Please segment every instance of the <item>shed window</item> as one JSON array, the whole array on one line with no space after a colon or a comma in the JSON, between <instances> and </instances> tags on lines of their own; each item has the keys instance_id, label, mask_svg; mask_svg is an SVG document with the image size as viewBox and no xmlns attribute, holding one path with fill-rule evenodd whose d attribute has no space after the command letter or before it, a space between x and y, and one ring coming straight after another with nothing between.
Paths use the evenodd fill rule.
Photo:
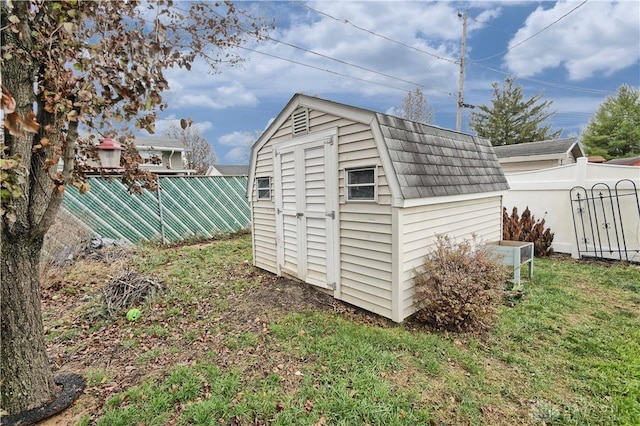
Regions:
<instances>
[{"instance_id":1,"label":"shed window","mask_svg":"<svg viewBox=\"0 0 640 426\"><path fill-rule=\"evenodd\" d=\"M346 170L346 176L347 198L348 201L376 201L376 167L370 167L368 168L363 168Z\"/></svg>"},{"instance_id":2,"label":"shed window","mask_svg":"<svg viewBox=\"0 0 640 426\"><path fill-rule=\"evenodd\" d=\"M257 194L257 200L271 200L271 196L270 177L260 177L256 178Z\"/></svg>"}]
</instances>

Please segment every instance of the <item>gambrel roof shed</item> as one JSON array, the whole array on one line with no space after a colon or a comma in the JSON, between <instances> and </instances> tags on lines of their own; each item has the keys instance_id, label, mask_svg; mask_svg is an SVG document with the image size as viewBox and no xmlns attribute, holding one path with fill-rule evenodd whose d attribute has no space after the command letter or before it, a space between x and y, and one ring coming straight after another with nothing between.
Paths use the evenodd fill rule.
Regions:
<instances>
[{"instance_id":1,"label":"gambrel roof shed","mask_svg":"<svg viewBox=\"0 0 640 426\"><path fill-rule=\"evenodd\" d=\"M337 298L400 322L414 312L413 274L439 233L456 238L467 238L474 234L487 241L499 240L501 236L502 195L509 187L491 145L486 139L313 97L296 94L253 146L249 175L248 197L251 202L254 264L275 274L291 276L331 292Z\"/></svg>"}]
</instances>

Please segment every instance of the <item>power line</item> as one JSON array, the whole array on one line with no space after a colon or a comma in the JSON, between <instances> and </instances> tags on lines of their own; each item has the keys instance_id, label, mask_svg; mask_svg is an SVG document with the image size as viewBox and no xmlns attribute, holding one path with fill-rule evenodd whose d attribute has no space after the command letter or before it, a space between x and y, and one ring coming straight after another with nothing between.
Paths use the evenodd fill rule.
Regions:
<instances>
[{"instance_id":1,"label":"power line","mask_svg":"<svg viewBox=\"0 0 640 426\"><path fill-rule=\"evenodd\" d=\"M337 62L389 78L421 87L430 90L436 91L447 95L453 97L452 93L393 76L335 58L276 39L266 36L267 39ZM352 76L335 71L308 64L260 51L241 46L237 46L243 49L275 58L299 65L336 75L342 76L364 82L382 86L405 92L409 92L408 90L387 84ZM438 56L366 29L360 27L347 20L342 20L303 4L302 6L314 12L332 19L352 26L360 30L392 42L451 63L458 64L458 62L442 57ZM518 79L532 82L556 88L595 94L608 94L609 92L604 90L592 89L566 85L530 78L518 77ZM530 39L559 21L586 3L588 0L585 1L549 25L527 39L512 47L512 49ZM509 73L477 63L475 60L468 60L475 65L513 78L517 77ZM236 27L243 32L249 32L240 26Z\"/></svg>"},{"instance_id":2,"label":"power line","mask_svg":"<svg viewBox=\"0 0 640 426\"><path fill-rule=\"evenodd\" d=\"M267 36L266 39L315 55L352 67L388 78L417 86L429 90L442 93L449 96L453 96L451 93L446 91L408 80L368 68L326 55L318 52ZM257 53L269 56L296 64L335 74L351 78L365 82L380 84L373 81L351 76L300 62L256 50L249 49L238 45L236 46ZM234 24L238 30L251 35L253 32L244 28L238 24ZM393 86L385 85L385 86L406 92L409 92L404 89L400 89ZM222 16L215 14L222 19Z\"/></svg>"},{"instance_id":3,"label":"power line","mask_svg":"<svg viewBox=\"0 0 640 426\"><path fill-rule=\"evenodd\" d=\"M480 59L475 59L476 62L481 61L488 60L506 53L523 44L544 31L557 23L572 13L579 8L586 4L588 0L584 0L583 2L550 24L540 30L529 37L518 43L510 47L505 50L495 54L491 56Z\"/></svg>"},{"instance_id":4,"label":"power line","mask_svg":"<svg viewBox=\"0 0 640 426\"><path fill-rule=\"evenodd\" d=\"M276 39L269 36L264 37L272 41L309 53L349 66L353 67L388 78L417 86L426 89L445 94L449 96L454 96L450 93L443 90L428 86L415 82L407 80L361 66L317 52ZM353 77L347 75L317 67L274 55L259 51L246 48L243 49L269 56L286 61L316 69L335 74L345 76L366 82L376 83L370 80ZM244 28L240 24L235 24L235 27L239 30L250 35L254 33ZM386 86L407 92L407 90L396 88L392 86ZM223 17L215 12L213 13L223 20ZM243 47L238 45L238 47L244 48Z\"/></svg>"},{"instance_id":5,"label":"power line","mask_svg":"<svg viewBox=\"0 0 640 426\"><path fill-rule=\"evenodd\" d=\"M446 61L457 65L457 61L434 54L415 47L400 41L398 41L384 35L382 35L357 25L353 23L346 19L340 19L328 14L324 12L319 11L310 7L305 4L300 4L305 8L313 12L327 17L334 20L351 26L361 31L366 32L377 37L382 38L388 41L401 45L405 47L419 52L433 57L437 59Z\"/></svg>"},{"instance_id":6,"label":"power line","mask_svg":"<svg viewBox=\"0 0 640 426\"><path fill-rule=\"evenodd\" d=\"M573 86L556 83L525 77L519 77L507 72L500 70L481 64L480 64L475 61L470 60L471 63L476 66L498 73L505 75L512 78L516 78L519 80L531 81L532 82L557 88L562 89L586 93L597 94L609 94L610 92L605 90L585 88L583 87Z\"/></svg>"},{"instance_id":7,"label":"power line","mask_svg":"<svg viewBox=\"0 0 640 426\"><path fill-rule=\"evenodd\" d=\"M340 76L364 82L374 84L408 93L409 90L397 87L387 84L345 74L335 71L304 63L257 50L238 45L235 47L242 49L267 56L277 59L286 61L292 63L321 71ZM449 92L448 95L452 96Z\"/></svg>"},{"instance_id":8,"label":"power line","mask_svg":"<svg viewBox=\"0 0 640 426\"><path fill-rule=\"evenodd\" d=\"M346 19L337 18L324 12L319 11L310 7L305 4L302 4L303 7L315 13L322 15L339 22L353 26L355 28L373 35L422 53L457 65L458 61L453 60L439 56L407 44L358 26ZM530 37L514 46L498 54L479 60L468 59L468 61L476 65L501 74L513 77L510 73L506 72L482 65L476 62L497 56L510 50L522 44L558 22L585 4L589 0L585 0L579 5L549 25ZM536 79L519 77L518 79L533 82L551 87L587 93L602 94L610 93L602 90L585 88L560 84ZM475 22L484 23L478 20L472 18Z\"/></svg>"},{"instance_id":9,"label":"power line","mask_svg":"<svg viewBox=\"0 0 640 426\"><path fill-rule=\"evenodd\" d=\"M414 85L427 89L445 94L451 96L452 94L443 90L428 86L424 85L397 77L361 66L339 59L335 58L301 47L279 40L269 37L266 38L275 42L280 43L293 48L306 52L346 65L353 67L389 78Z\"/></svg>"},{"instance_id":10,"label":"power line","mask_svg":"<svg viewBox=\"0 0 640 426\"><path fill-rule=\"evenodd\" d=\"M514 34L512 32L508 31L484 21L481 21L475 18L468 18L471 20L477 23L487 26L491 27L510 36L513 36Z\"/></svg>"}]
</instances>

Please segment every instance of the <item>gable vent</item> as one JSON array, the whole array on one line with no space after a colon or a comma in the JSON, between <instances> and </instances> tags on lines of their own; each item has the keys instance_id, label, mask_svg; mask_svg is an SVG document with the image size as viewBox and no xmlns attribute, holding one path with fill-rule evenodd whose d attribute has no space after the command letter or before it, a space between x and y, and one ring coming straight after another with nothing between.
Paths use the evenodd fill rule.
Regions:
<instances>
[{"instance_id":1,"label":"gable vent","mask_svg":"<svg viewBox=\"0 0 640 426\"><path fill-rule=\"evenodd\" d=\"M297 110L291 116L292 120L293 136L309 133L309 110L306 108L302 108Z\"/></svg>"}]
</instances>

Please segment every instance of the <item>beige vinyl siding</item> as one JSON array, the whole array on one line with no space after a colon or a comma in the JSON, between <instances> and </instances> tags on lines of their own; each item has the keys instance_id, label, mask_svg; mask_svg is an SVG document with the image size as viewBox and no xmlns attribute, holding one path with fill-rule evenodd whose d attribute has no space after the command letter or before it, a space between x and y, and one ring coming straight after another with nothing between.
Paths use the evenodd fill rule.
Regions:
<instances>
[{"instance_id":1,"label":"beige vinyl siding","mask_svg":"<svg viewBox=\"0 0 640 426\"><path fill-rule=\"evenodd\" d=\"M335 128L340 118L336 116L324 113L319 111L311 110L309 113L309 121L310 131L314 132L331 128Z\"/></svg>"},{"instance_id":2,"label":"beige vinyl siding","mask_svg":"<svg viewBox=\"0 0 640 426\"><path fill-rule=\"evenodd\" d=\"M292 132L292 121L290 116L282 125L279 129L275 131L275 132L269 141L266 145L273 145L273 141L279 139L290 139Z\"/></svg>"},{"instance_id":3,"label":"beige vinyl siding","mask_svg":"<svg viewBox=\"0 0 640 426\"><path fill-rule=\"evenodd\" d=\"M277 251L276 242L274 180L274 169L272 147L273 143L278 140L273 138L257 153L255 171L255 177L269 177L271 189L271 200L257 200L257 190L255 182L251 182L252 186L251 200L253 217L252 224L254 265L273 273L277 273Z\"/></svg>"},{"instance_id":4,"label":"beige vinyl siding","mask_svg":"<svg viewBox=\"0 0 640 426\"><path fill-rule=\"evenodd\" d=\"M313 110L309 111L310 133L338 127L338 188L333 190L339 190L340 273L340 298L348 303L387 317L391 317L391 283L392 253L391 196L389 187L369 125L355 122L329 114ZM277 271L275 239L275 215L274 202L257 202L255 188L253 193L254 207L255 265L272 272ZM344 169L365 166L377 166L378 202L345 202L344 191ZM272 148L273 144L291 139L291 120L287 119L258 153L256 164L256 176L274 176Z\"/></svg>"},{"instance_id":5,"label":"beige vinyl siding","mask_svg":"<svg viewBox=\"0 0 640 426\"><path fill-rule=\"evenodd\" d=\"M413 302L414 293L413 284L414 270L420 268L424 256L435 246L436 234L448 235L458 241L476 235L480 241L498 241L501 237L502 200L500 196L476 199L408 208L400 210L402 227L401 241L402 259L400 292L402 311L402 319L414 313Z\"/></svg>"},{"instance_id":6,"label":"beige vinyl siding","mask_svg":"<svg viewBox=\"0 0 640 426\"><path fill-rule=\"evenodd\" d=\"M259 206L254 203L253 226L254 254L254 265L271 272L276 273L277 269L275 221L275 209L262 206L268 202L261 201Z\"/></svg>"},{"instance_id":7,"label":"beige vinyl siding","mask_svg":"<svg viewBox=\"0 0 640 426\"><path fill-rule=\"evenodd\" d=\"M369 126L361 123L352 123L339 128L338 135L339 181L340 225L341 299L347 302L386 317L391 317L392 252L391 198L386 176L381 164L378 151ZM378 198L377 202L346 202L345 197L344 170L349 168L377 166L377 184Z\"/></svg>"}]
</instances>

